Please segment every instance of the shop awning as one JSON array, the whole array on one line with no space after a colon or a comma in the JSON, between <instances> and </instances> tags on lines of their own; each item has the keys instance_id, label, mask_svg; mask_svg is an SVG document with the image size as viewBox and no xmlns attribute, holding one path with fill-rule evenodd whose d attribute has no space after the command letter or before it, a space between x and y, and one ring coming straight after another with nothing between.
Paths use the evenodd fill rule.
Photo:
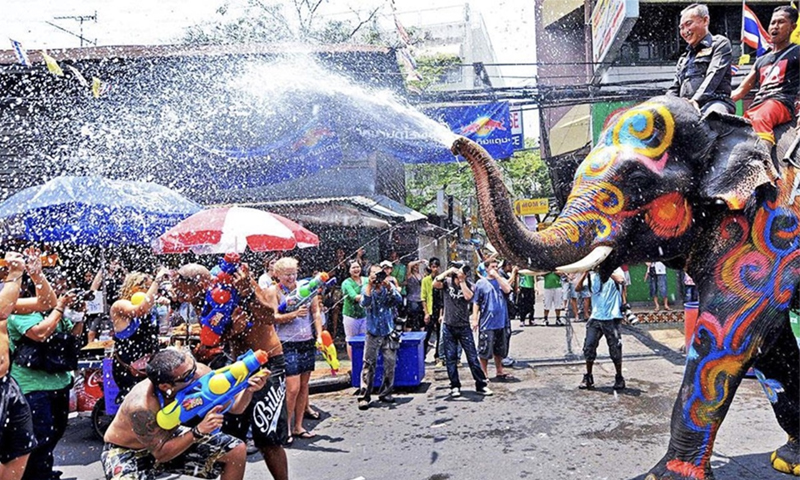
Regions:
<instances>
[{"instance_id":1,"label":"shop awning","mask_svg":"<svg viewBox=\"0 0 800 480\"><path fill-rule=\"evenodd\" d=\"M584 4L584 0L543 0L541 11L542 13L542 24L546 27L562 18L576 9L582 7Z\"/></svg>"},{"instance_id":2,"label":"shop awning","mask_svg":"<svg viewBox=\"0 0 800 480\"><path fill-rule=\"evenodd\" d=\"M383 195L331 197L305 199L279 200L242 204L243 206L260 207L282 214L302 223L311 223L342 226L359 226L377 228L388 228L393 224L413 222L427 220L426 216L406 206Z\"/></svg>"}]
</instances>

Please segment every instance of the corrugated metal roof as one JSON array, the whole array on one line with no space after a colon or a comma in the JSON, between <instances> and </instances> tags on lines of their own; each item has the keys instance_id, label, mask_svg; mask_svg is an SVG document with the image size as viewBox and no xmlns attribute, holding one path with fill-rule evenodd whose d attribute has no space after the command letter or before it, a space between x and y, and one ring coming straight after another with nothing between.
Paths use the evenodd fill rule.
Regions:
<instances>
[{"instance_id":1,"label":"corrugated metal roof","mask_svg":"<svg viewBox=\"0 0 800 480\"><path fill-rule=\"evenodd\" d=\"M387 53L392 49L382 46L348 44L314 45L294 43L286 44L248 44L195 46L191 45L137 45L88 47L48 50L48 54L58 61L67 60L93 60L115 58L146 58L251 55L291 53L325 53L366 52ZM18 62L13 50L0 50L0 65L9 65ZM29 59L32 63L43 62L42 54L35 49L28 52Z\"/></svg>"},{"instance_id":2,"label":"corrugated metal roof","mask_svg":"<svg viewBox=\"0 0 800 480\"><path fill-rule=\"evenodd\" d=\"M373 195L369 196L351 196L285 200L279 200L239 204L243 206L275 208L298 207L339 203L351 204L368 210L380 216L394 221L407 222L413 222L423 220L428 220L426 216L406 206L383 195Z\"/></svg>"}]
</instances>

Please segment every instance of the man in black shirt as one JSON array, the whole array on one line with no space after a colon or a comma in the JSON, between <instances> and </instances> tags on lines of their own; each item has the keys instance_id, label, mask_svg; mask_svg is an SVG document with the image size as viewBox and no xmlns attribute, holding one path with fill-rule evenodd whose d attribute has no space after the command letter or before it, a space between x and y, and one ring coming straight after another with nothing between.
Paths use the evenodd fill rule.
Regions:
<instances>
[{"instance_id":1,"label":"man in black shirt","mask_svg":"<svg viewBox=\"0 0 800 480\"><path fill-rule=\"evenodd\" d=\"M736 108L731 98L731 63L732 57L730 40L721 35L711 35L708 28L710 19L706 5L694 4L681 11L680 34L687 43L686 51L680 58L677 65L675 79L666 94L688 99L702 114L711 111L733 114Z\"/></svg>"},{"instance_id":2,"label":"man in black shirt","mask_svg":"<svg viewBox=\"0 0 800 480\"><path fill-rule=\"evenodd\" d=\"M743 116L750 119L761 144L772 154L776 169L780 169L772 151L775 144L774 128L778 125L791 121L795 112L794 103L800 89L800 48L790 42L790 37L797 24L798 12L787 5L774 9L768 30L775 46L771 52L758 58L753 68L741 84L732 94L732 99L736 101L742 98L758 84L759 88L754 100Z\"/></svg>"},{"instance_id":3,"label":"man in black shirt","mask_svg":"<svg viewBox=\"0 0 800 480\"><path fill-rule=\"evenodd\" d=\"M451 388L450 397L457 397L461 395L461 384L459 378L457 365L458 357L457 347L459 343L466 355L469 367L476 384L477 393L487 396L492 395L492 391L487 387L488 381L480 365L470 322L470 307L473 294L473 285L468 280L463 266L454 264L444 272L436 276L433 281L433 289L443 290L444 316L442 330L442 342L445 354L447 371Z\"/></svg>"}]
</instances>

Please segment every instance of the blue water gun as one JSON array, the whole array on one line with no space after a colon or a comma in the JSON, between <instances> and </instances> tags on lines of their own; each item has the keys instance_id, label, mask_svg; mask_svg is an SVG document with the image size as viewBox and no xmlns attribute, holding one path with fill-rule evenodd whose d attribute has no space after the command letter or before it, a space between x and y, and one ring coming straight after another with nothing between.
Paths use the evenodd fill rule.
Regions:
<instances>
[{"instance_id":1,"label":"blue water gun","mask_svg":"<svg viewBox=\"0 0 800 480\"><path fill-rule=\"evenodd\" d=\"M174 400L156 413L156 420L159 427L165 430L172 430L181 424L185 424L194 418L204 418L209 411L218 406L223 406L223 412L229 410L233 405L236 396L249 385L248 379L260 369L268 360L268 354L263 350L254 351L250 350L238 358L236 362L208 373L178 392Z\"/></svg>"},{"instance_id":2,"label":"blue water gun","mask_svg":"<svg viewBox=\"0 0 800 480\"><path fill-rule=\"evenodd\" d=\"M232 285L232 277L238 268L241 259L237 253L227 253L220 261L217 270L214 286L206 293L205 304L200 319L201 329L200 340L202 345L209 347L218 346L221 337L232 321L232 315L239 302L239 294Z\"/></svg>"},{"instance_id":3,"label":"blue water gun","mask_svg":"<svg viewBox=\"0 0 800 480\"><path fill-rule=\"evenodd\" d=\"M482 278L486 278L488 275L484 261L484 257L481 250L483 243L482 239L475 238L468 240L473 246L478 257L479 261L476 269L479 277Z\"/></svg>"},{"instance_id":4,"label":"blue water gun","mask_svg":"<svg viewBox=\"0 0 800 480\"><path fill-rule=\"evenodd\" d=\"M328 288L336 284L336 278L331 278L327 272L321 272L311 279L298 281L296 288L288 294L278 307L278 312L282 314L294 311L310 303L312 299Z\"/></svg>"}]
</instances>

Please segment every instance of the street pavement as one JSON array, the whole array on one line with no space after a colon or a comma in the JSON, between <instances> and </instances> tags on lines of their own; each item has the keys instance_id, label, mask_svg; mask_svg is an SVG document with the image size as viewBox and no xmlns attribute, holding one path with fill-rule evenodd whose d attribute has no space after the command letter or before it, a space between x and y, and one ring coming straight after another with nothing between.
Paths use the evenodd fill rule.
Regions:
<instances>
[{"instance_id":1,"label":"street pavement","mask_svg":"<svg viewBox=\"0 0 800 480\"><path fill-rule=\"evenodd\" d=\"M368 411L358 411L352 388L311 396L312 403L322 414L320 421L306 421L306 426L318 435L312 440L297 439L287 451L291 478L328 480L417 479L424 480L499 479L559 480L564 479L642 479L649 468L657 463L668 447L670 414L683 373L683 357L679 352L684 336L675 325L624 327L624 372L628 388L620 393L613 392L614 369L607 356L606 344L601 341L599 362L595 368L596 391L578 391L584 364L567 349L567 327L520 326L515 321L510 355L517 360L511 370L513 382L491 382L495 395L485 398L474 394L474 384L465 365L460 370L464 396L450 399L446 372L427 363L425 380L416 391L400 392L394 405L374 403ZM771 469L768 455L786 440L757 381L745 379L718 435L712 462L717 480L785 480L790 478ZM56 452L56 467L64 472L63 479L103 479L99 459L102 443L93 436L88 418L73 418ZM259 453L249 456L246 479L270 478ZM575 323L571 351L580 354L585 332L585 323Z\"/></svg>"}]
</instances>

